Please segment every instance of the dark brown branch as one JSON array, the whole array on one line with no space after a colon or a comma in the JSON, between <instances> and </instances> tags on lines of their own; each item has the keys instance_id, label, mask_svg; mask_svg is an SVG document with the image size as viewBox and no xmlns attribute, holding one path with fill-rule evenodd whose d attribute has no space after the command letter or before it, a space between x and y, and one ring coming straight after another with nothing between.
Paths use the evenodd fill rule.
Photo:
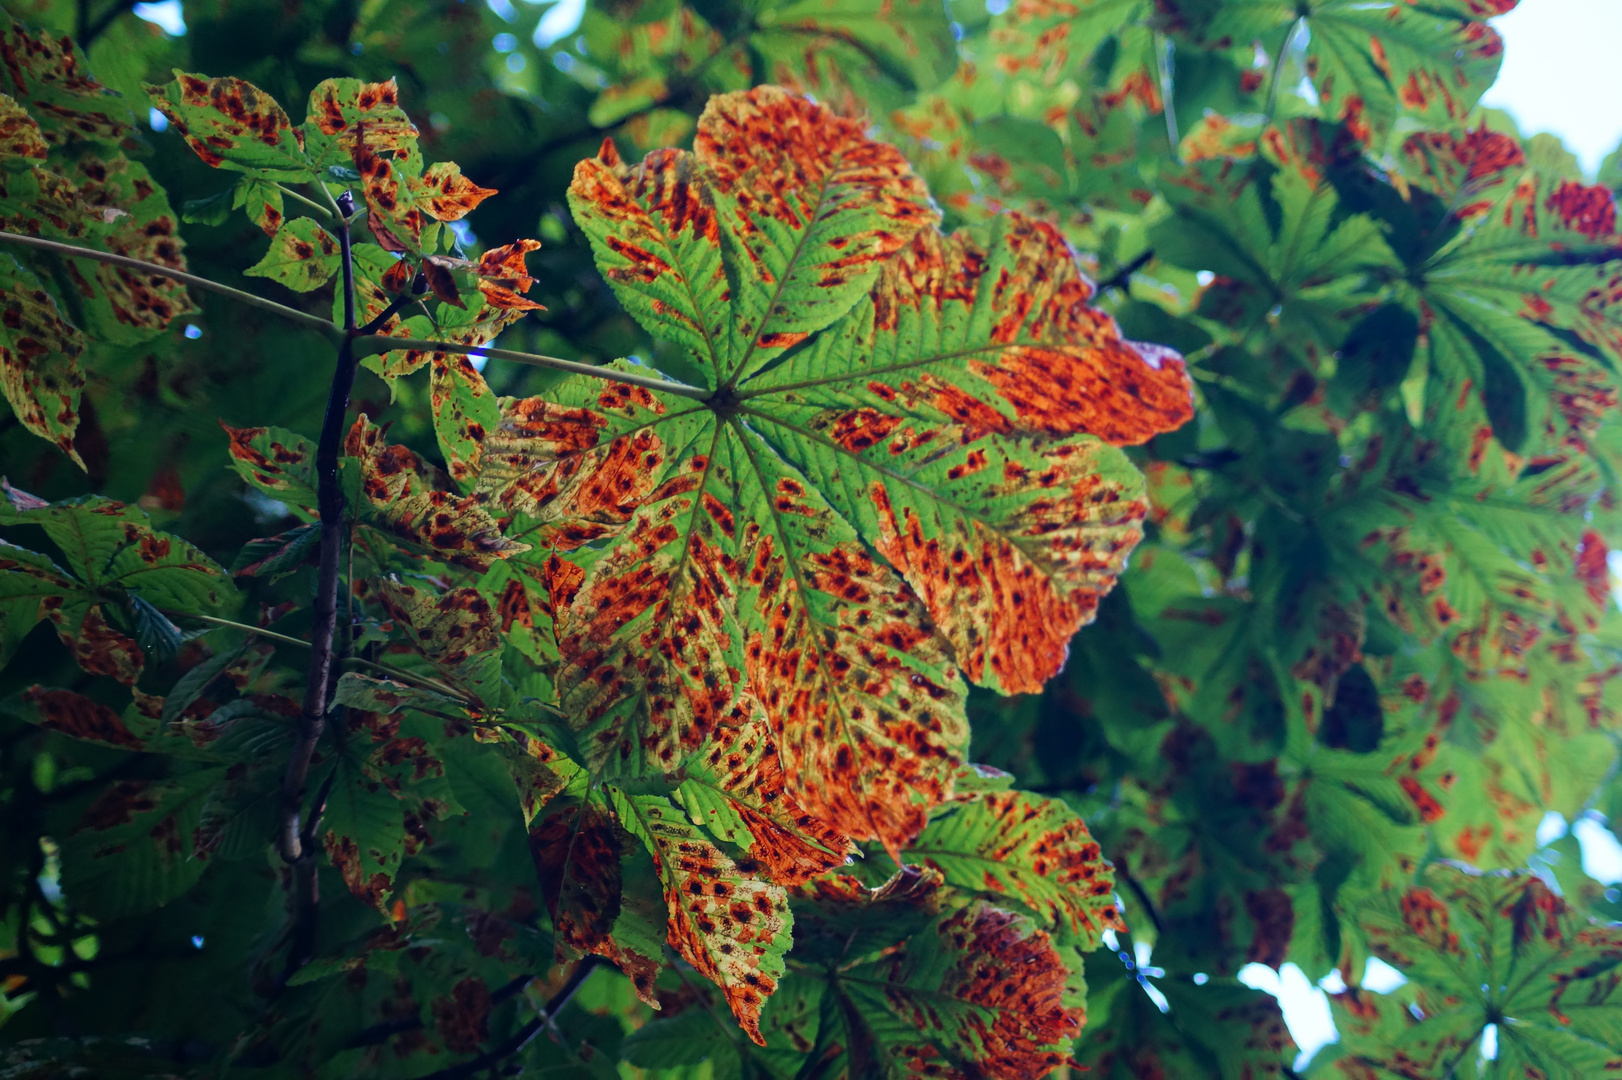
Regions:
<instances>
[{"instance_id":1,"label":"dark brown branch","mask_svg":"<svg viewBox=\"0 0 1622 1080\"><path fill-rule=\"evenodd\" d=\"M1139 255L1108 278L1098 284L1096 294L1101 295L1107 291L1125 288L1129 284L1131 276L1140 270L1155 257L1154 249L1148 249Z\"/></svg>"},{"instance_id":2,"label":"dark brown branch","mask_svg":"<svg viewBox=\"0 0 1622 1080\"><path fill-rule=\"evenodd\" d=\"M131 11L140 0L118 0L87 27L85 23L89 12L89 3L81 3L79 10L79 32L76 36L76 42L87 58L92 43L104 33L118 17Z\"/></svg>"},{"instance_id":3,"label":"dark brown branch","mask_svg":"<svg viewBox=\"0 0 1622 1080\"><path fill-rule=\"evenodd\" d=\"M344 288L345 338L340 345L316 455L320 533L318 573L311 641L311 657L296 743L284 774L281 796L282 822L277 846L291 873L289 900L293 935L284 978L309 961L313 953L315 915L319 900L312 837L300 825L307 774L315 749L323 732L334 689L334 643L345 501L337 475L345 424L356 371L353 342L356 334L352 252L348 218L353 204L340 199L340 208L346 216L337 224Z\"/></svg>"}]
</instances>

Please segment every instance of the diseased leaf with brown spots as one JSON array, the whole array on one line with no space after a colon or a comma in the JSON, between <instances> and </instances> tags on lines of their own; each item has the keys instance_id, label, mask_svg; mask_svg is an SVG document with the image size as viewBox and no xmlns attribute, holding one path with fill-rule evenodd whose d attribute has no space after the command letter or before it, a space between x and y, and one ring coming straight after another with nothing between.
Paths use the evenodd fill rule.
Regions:
<instances>
[{"instance_id":1,"label":"diseased leaf with brown spots","mask_svg":"<svg viewBox=\"0 0 1622 1080\"><path fill-rule=\"evenodd\" d=\"M0 156L45 160L48 150L39 126L22 106L14 98L0 92Z\"/></svg>"},{"instance_id":2,"label":"diseased leaf with brown spots","mask_svg":"<svg viewBox=\"0 0 1622 1080\"><path fill-rule=\"evenodd\" d=\"M144 748L145 742L128 729L121 716L106 705L71 691L47 688L36 685L23 692L22 701L34 711L30 719L41 727L70 737L124 749L139 750Z\"/></svg>"},{"instance_id":3,"label":"diseased leaf with brown spots","mask_svg":"<svg viewBox=\"0 0 1622 1080\"><path fill-rule=\"evenodd\" d=\"M1146 508L1137 471L1107 443L1136 443L1183 423L1191 413L1187 376L1174 354L1122 340L1111 319L1086 305L1090 290L1056 231L1011 216L996 223L989 245L963 233L948 239L927 231L882 273L873 298L786 363L744 387L748 416L776 447L831 495L831 501L904 576L924 601L972 679L1008 692L1034 692L1059 668L1071 634L1092 616L1139 537ZM865 491L826 480L851 473Z\"/></svg>"},{"instance_id":4,"label":"diseased leaf with brown spots","mask_svg":"<svg viewBox=\"0 0 1622 1080\"><path fill-rule=\"evenodd\" d=\"M84 462L72 444L80 421L80 397L86 381L78 362L86 344L79 330L62 317L52 295L30 283L31 275L16 270L15 265L0 295L0 385L18 420L26 429L54 443L83 470Z\"/></svg>"},{"instance_id":5,"label":"diseased leaf with brown spots","mask_svg":"<svg viewBox=\"0 0 1622 1080\"><path fill-rule=\"evenodd\" d=\"M312 167L306 155L302 132L294 127L288 115L272 97L246 81L231 77L211 78L176 70L172 83L146 87L152 103L205 163L238 171L266 180L297 183L314 179Z\"/></svg>"},{"instance_id":6,"label":"diseased leaf with brown spots","mask_svg":"<svg viewBox=\"0 0 1622 1080\"><path fill-rule=\"evenodd\" d=\"M86 156L78 158L66 175L77 184L79 202L97 225L98 241L93 245L114 253L179 270L187 268L177 215L145 166L116 153L105 158ZM174 318L194 310L184 285L167 276L82 258L71 263L69 272L85 302L85 331L120 344L142 344L169 326Z\"/></svg>"},{"instance_id":7,"label":"diseased leaf with brown spots","mask_svg":"<svg viewBox=\"0 0 1622 1080\"><path fill-rule=\"evenodd\" d=\"M505 538L496 523L473 497L463 497L433 487L424 476L421 460L406 447L384 443L383 430L369 423L363 413L351 428L345 443L345 453L356 461L367 518L395 538L471 569L486 571L494 561L528 549L526 545Z\"/></svg>"},{"instance_id":8,"label":"diseased leaf with brown spots","mask_svg":"<svg viewBox=\"0 0 1622 1080\"><path fill-rule=\"evenodd\" d=\"M807 1057L820 1063L820 1075L847 1080L876 1076L928 1075L958 1080L981 1077L1011 1080L1045 1076L1065 1061L1085 1014L1072 996L1066 965L1046 935L1023 917L976 900L965 903L933 878L913 872L911 878L872 892L850 877L824 877L799 891L792 907L806 948L800 971L826 979L815 1042Z\"/></svg>"},{"instance_id":9,"label":"diseased leaf with brown spots","mask_svg":"<svg viewBox=\"0 0 1622 1080\"><path fill-rule=\"evenodd\" d=\"M1029 910L1058 940L1090 950L1097 947L1104 931L1126 929L1114 901L1114 872L1079 816L1060 801L1017 791L990 791L962 797L937 811L936 817L903 854L909 865L929 866L941 872L947 884L969 892L988 894L997 902Z\"/></svg>"},{"instance_id":10,"label":"diseased leaf with brown spots","mask_svg":"<svg viewBox=\"0 0 1622 1080\"><path fill-rule=\"evenodd\" d=\"M118 142L130 129L131 114L123 101L87 73L69 37L54 38L45 31L32 33L8 14L2 17L4 30L0 38L0 63L4 68L4 90L27 110L37 124L46 143L56 148L77 141Z\"/></svg>"},{"instance_id":11,"label":"diseased leaf with brown spots","mask_svg":"<svg viewBox=\"0 0 1622 1080\"><path fill-rule=\"evenodd\" d=\"M229 437L231 464L245 481L276 499L312 512L317 506L314 469L315 446L311 441L296 433L280 428L232 428L222 420L219 424Z\"/></svg>"},{"instance_id":12,"label":"diseased leaf with brown spots","mask_svg":"<svg viewBox=\"0 0 1622 1080\"><path fill-rule=\"evenodd\" d=\"M193 613L218 612L236 597L225 571L184 539L152 530L143 510L100 497L49 504L4 484L5 499L0 502L0 525L38 525L57 546L68 566L64 571L45 557L8 544L0 545L0 598L18 602L7 610L7 622L19 617L32 624L48 618L83 670L133 685L145 661L137 643L108 622L103 605L129 592L156 607Z\"/></svg>"},{"instance_id":13,"label":"diseased leaf with brown spots","mask_svg":"<svg viewBox=\"0 0 1622 1080\"><path fill-rule=\"evenodd\" d=\"M483 446L487 433L495 429L500 419L500 408L495 395L468 356L452 354L434 354L431 363L430 401L433 410L435 432L451 478L466 492L472 489L482 468Z\"/></svg>"},{"instance_id":14,"label":"diseased leaf with brown spots","mask_svg":"<svg viewBox=\"0 0 1622 1080\"><path fill-rule=\"evenodd\" d=\"M551 914L558 958L564 962L586 955L600 955L619 966L644 1001L656 1001L653 983L662 965L665 915L655 881L643 881L643 873L652 878L649 856L638 842L613 820L600 796L586 791L582 797L567 795L558 799L530 825L529 843L540 881L542 896Z\"/></svg>"},{"instance_id":15,"label":"diseased leaf with brown spots","mask_svg":"<svg viewBox=\"0 0 1622 1080\"><path fill-rule=\"evenodd\" d=\"M748 375L842 314L870 285L880 263L936 218L924 188L897 150L868 138L860 125L773 86L713 98L700 121L693 154L658 150L638 167L624 167L610 143L600 158L579 165L569 195L576 219L591 237L600 267L629 309L654 333L688 347L716 385Z\"/></svg>"},{"instance_id":16,"label":"diseased leaf with brown spots","mask_svg":"<svg viewBox=\"0 0 1622 1080\"><path fill-rule=\"evenodd\" d=\"M393 78L380 83L368 83L354 78L326 79L312 90L300 136L312 168L347 164L362 141L375 153L415 149L418 132L399 105L398 85Z\"/></svg>"},{"instance_id":17,"label":"diseased leaf with brown spots","mask_svg":"<svg viewBox=\"0 0 1622 1080\"><path fill-rule=\"evenodd\" d=\"M741 717L728 719L702 749L684 764L685 778L675 794L690 819L712 835L747 852L769 880L788 886L798 885L823 872L845 864L858 849L839 829L810 815L794 801L759 706L746 698L739 698L739 708L749 710Z\"/></svg>"},{"instance_id":18,"label":"diseased leaf with brown spots","mask_svg":"<svg viewBox=\"0 0 1622 1080\"><path fill-rule=\"evenodd\" d=\"M394 715L360 714L366 724L356 724L334 756L334 778L321 820L323 848L354 896L385 912L402 862L431 843L435 820L461 811L445 774L445 765L427 738L442 729L443 721L406 712Z\"/></svg>"},{"instance_id":19,"label":"diseased leaf with brown spots","mask_svg":"<svg viewBox=\"0 0 1622 1080\"><path fill-rule=\"evenodd\" d=\"M743 1031L756 1043L766 1045L760 1029L760 1012L783 974L792 925L786 889L761 875L762 866L752 858L733 860L700 833L664 795L626 795L610 787L614 808L624 826L649 845L662 882L669 913L669 943L696 971L720 987Z\"/></svg>"},{"instance_id":20,"label":"diseased leaf with brown spots","mask_svg":"<svg viewBox=\"0 0 1622 1080\"><path fill-rule=\"evenodd\" d=\"M243 271L246 275L265 277L298 292L307 292L321 286L337 272L339 267L339 243L312 218L297 218L286 223L276 232L269 250L255 265Z\"/></svg>"},{"instance_id":21,"label":"diseased leaf with brown spots","mask_svg":"<svg viewBox=\"0 0 1622 1080\"><path fill-rule=\"evenodd\" d=\"M879 839L894 850L923 827L929 808L946 798L966 733L959 677L905 582L865 552L852 529L755 432L690 403L629 386L579 379L562 383L549 401L511 402L497 433L487 440L480 491L523 512L511 531L566 551L570 561L551 564L565 707L592 763L607 774L669 769L700 746L746 687L763 704L791 794L808 812L857 839Z\"/></svg>"},{"instance_id":22,"label":"diseased leaf with brown spots","mask_svg":"<svg viewBox=\"0 0 1622 1080\"><path fill-rule=\"evenodd\" d=\"M415 648L455 687L467 691L489 707L501 703L500 652L502 645L495 614L489 601L475 588L455 588L436 597L422 588L385 582L380 583L379 598L394 618L404 623Z\"/></svg>"},{"instance_id":23,"label":"diseased leaf with brown spots","mask_svg":"<svg viewBox=\"0 0 1622 1080\"><path fill-rule=\"evenodd\" d=\"M1299 19L1308 32L1305 66L1327 118L1344 121L1359 139L1376 146L1403 112L1439 126L1463 120L1496 77L1503 54L1503 41L1486 20L1514 9L1517 0L1446 0L1423 10L1397 0L1325 0L1302 10L1264 0L1160 0L1158 14L1179 38L1201 48L1251 50L1251 43L1265 41L1271 51Z\"/></svg>"},{"instance_id":24,"label":"diseased leaf with brown spots","mask_svg":"<svg viewBox=\"0 0 1622 1080\"><path fill-rule=\"evenodd\" d=\"M1622 1039L1615 1028L1617 973L1622 966L1622 931L1584 919L1537 877L1527 873L1484 874L1437 862L1412 886L1380 893L1365 901L1356 916L1375 954L1404 973L1410 983L1391 997L1356 988L1331 1000L1344 1041L1334 1063L1346 1075L1416 1075L1413 1069L1443 1069L1476 1044L1489 1024L1498 1026L1498 1066L1507 1075L1589 1077L1622 1070Z\"/></svg>"},{"instance_id":25,"label":"diseased leaf with brown spots","mask_svg":"<svg viewBox=\"0 0 1622 1080\"><path fill-rule=\"evenodd\" d=\"M478 493L517 514L511 532L559 551L549 571L565 671L557 682L591 765L605 774L669 768L700 747L746 692L763 706L791 798L822 823L898 851L949 793L963 743L962 688L948 642L976 679L1006 690L1034 690L1059 667L1069 635L1093 610L1141 533L1141 480L1109 442L1141 442L1189 417L1189 380L1174 354L1124 342L1110 319L1086 305L1091 292L1057 232L1014 218L988 239L939 237L918 182L897 155L826 111L770 87L712 101L692 156L658 151L637 168L623 165L611 148L578 168L570 199L607 277L644 325L688 350L692 367L728 383L707 408L645 390L568 381L546 400L504 403L501 423L484 439Z\"/></svg>"},{"instance_id":26,"label":"diseased leaf with brown spots","mask_svg":"<svg viewBox=\"0 0 1622 1080\"><path fill-rule=\"evenodd\" d=\"M241 178L232 190L232 209L243 209L247 216L269 236L276 237L284 222L282 189L274 183L245 176Z\"/></svg>"},{"instance_id":27,"label":"diseased leaf with brown spots","mask_svg":"<svg viewBox=\"0 0 1622 1080\"><path fill-rule=\"evenodd\" d=\"M193 886L209 866L207 858L194 855L203 804L213 786L223 778L224 768L205 768L164 780L118 780L108 785L86 809L62 844L62 885L84 899L75 902L105 919L147 912L177 898Z\"/></svg>"},{"instance_id":28,"label":"diseased leaf with brown spots","mask_svg":"<svg viewBox=\"0 0 1622 1080\"><path fill-rule=\"evenodd\" d=\"M408 180L414 198L430 216L440 221L458 221L497 191L480 187L462 175L459 167L453 163L436 163L426 168L420 177L414 177ZM372 146L373 128L367 126L367 140Z\"/></svg>"}]
</instances>

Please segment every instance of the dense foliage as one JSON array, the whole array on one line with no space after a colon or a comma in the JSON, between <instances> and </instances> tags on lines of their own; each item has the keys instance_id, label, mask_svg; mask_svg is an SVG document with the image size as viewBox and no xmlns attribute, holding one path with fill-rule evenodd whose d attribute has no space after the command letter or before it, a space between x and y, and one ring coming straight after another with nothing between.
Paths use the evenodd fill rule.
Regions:
<instances>
[{"instance_id":1,"label":"dense foliage","mask_svg":"<svg viewBox=\"0 0 1622 1080\"><path fill-rule=\"evenodd\" d=\"M1322 1078L1593 1077L1622 1069L1622 899L1584 873L1576 839L1539 830L1551 813L1602 824L1616 809L1622 639L1607 560L1619 516L1622 261L1610 162L1592 186L1560 145L1477 106L1503 51L1487 21L1511 0L589 0L576 28L552 4L411 0L191 3L175 37L107 0L7 0L0 47L0 441L0 1017L4 1076L795 1077L1293 1077L1297 1053L1274 999L1235 977L1249 963L1327 978L1340 1039L1301 1068ZM1361 986L1373 957L1407 981Z\"/></svg>"}]
</instances>

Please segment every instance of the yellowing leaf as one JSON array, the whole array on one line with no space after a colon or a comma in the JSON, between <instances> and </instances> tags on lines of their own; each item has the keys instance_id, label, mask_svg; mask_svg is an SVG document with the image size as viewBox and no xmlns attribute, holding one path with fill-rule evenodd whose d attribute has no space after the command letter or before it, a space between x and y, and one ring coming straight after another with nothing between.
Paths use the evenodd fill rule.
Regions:
<instances>
[{"instance_id":1,"label":"yellowing leaf","mask_svg":"<svg viewBox=\"0 0 1622 1080\"><path fill-rule=\"evenodd\" d=\"M9 282L0 294L0 386L20 422L28 430L52 442L83 469L85 464L72 444L80 421L80 397L86 380L77 362L85 347L80 331L62 317L52 296L20 276Z\"/></svg>"},{"instance_id":2,"label":"yellowing leaf","mask_svg":"<svg viewBox=\"0 0 1622 1080\"><path fill-rule=\"evenodd\" d=\"M1009 691L1035 689L1059 667L1070 633L1093 612L1141 532L1141 480L1111 443L1141 442L1190 415L1187 374L1173 353L1125 343L1111 320L1086 305L1091 292L1055 231L1012 218L989 238L939 236L920 184L897 154L821 108L770 87L712 101L691 156L663 150L628 168L611 151L579 167L570 197L607 278L644 325L680 346L721 385L705 405L636 387L569 380L544 401L509 402L482 445L478 493L517 514L512 531L558 550L548 568L563 670L557 685L591 767L605 775L671 770L761 703L792 799L828 827L899 850L950 793L965 734L960 663L974 679Z\"/></svg>"},{"instance_id":3,"label":"yellowing leaf","mask_svg":"<svg viewBox=\"0 0 1622 1080\"><path fill-rule=\"evenodd\" d=\"M48 151L39 126L22 106L8 95L0 94L0 156L9 157L44 159Z\"/></svg>"},{"instance_id":4,"label":"yellowing leaf","mask_svg":"<svg viewBox=\"0 0 1622 1080\"><path fill-rule=\"evenodd\" d=\"M10 94L30 112L47 144L56 148L77 141L119 142L130 129L130 113L124 102L89 75L68 36L58 38L46 33L31 33L7 13L0 36L0 49Z\"/></svg>"}]
</instances>

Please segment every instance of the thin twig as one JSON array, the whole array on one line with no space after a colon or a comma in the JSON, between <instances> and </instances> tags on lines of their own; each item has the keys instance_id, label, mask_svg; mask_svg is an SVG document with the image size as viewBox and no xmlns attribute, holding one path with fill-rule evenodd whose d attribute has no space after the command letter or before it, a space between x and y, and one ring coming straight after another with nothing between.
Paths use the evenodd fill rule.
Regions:
<instances>
[{"instance_id":1,"label":"thin twig","mask_svg":"<svg viewBox=\"0 0 1622 1080\"><path fill-rule=\"evenodd\" d=\"M80 16L79 27L76 43L87 57L92 43L104 33L119 16L132 10L140 0L117 0L106 12L87 27L85 25L85 17L89 12L89 2L81 3L79 7Z\"/></svg>"},{"instance_id":2,"label":"thin twig","mask_svg":"<svg viewBox=\"0 0 1622 1080\"><path fill-rule=\"evenodd\" d=\"M464 703L469 703L469 698L443 682L407 672L388 664L358 656L345 657L345 662L358 664L377 669L391 677L423 689L427 689Z\"/></svg>"},{"instance_id":3,"label":"thin twig","mask_svg":"<svg viewBox=\"0 0 1622 1080\"><path fill-rule=\"evenodd\" d=\"M466 696L443 682L413 673L384 662L351 656L344 658L346 662L361 664L375 669L394 679L459 700L466 701ZM185 612L172 609L158 608L163 614L180 618L193 619L307 649L312 647L311 642L264 628L216 617Z\"/></svg>"},{"instance_id":4,"label":"thin twig","mask_svg":"<svg viewBox=\"0 0 1622 1080\"><path fill-rule=\"evenodd\" d=\"M73 257L89 259L170 278L191 286L214 292L283 317L321 332L336 342L342 333L327 320L242 290L166 266L95 249L0 230L0 242L35 248Z\"/></svg>"},{"instance_id":5,"label":"thin twig","mask_svg":"<svg viewBox=\"0 0 1622 1080\"><path fill-rule=\"evenodd\" d=\"M633 385L698 400L708 399L713 391L657 377L617 371L594 365L547 356L485 346L378 335L356 337L356 355L362 357L403 349L443 353L472 354Z\"/></svg>"},{"instance_id":6,"label":"thin twig","mask_svg":"<svg viewBox=\"0 0 1622 1080\"><path fill-rule=\"evenodd\" d=\"M1174 95L1173 57L1171 41L1164 35L1156 31L1154 35L1154 53L1162 97L1163 113L1172 157L1180 162L1180 137L1175 114Z\"/></svg>"},{"instance_id":7,"label":"thin twig","mask_svg":"<svg viewBox=\"0 0 1622 1080\"><path fill-rule=\"evenodd\" d=\"M279 183L273 183L272 186L278 189L286 196L296 200L317 212L330 221L334 216L332 211L329 207L317 202L289 187Z\"/></svg>"},{"instance_id":8,"label":"thin twig","mask_svg":"<svg viewBox=\"0 0 1622 1080\"><path fill-rule=\"evenodd\" d=\"M357 331L347 335L324 319L238 289L158 264L80 246L0 231L0 243L11 243L131 268L211 291L279 315L324 333L328 338L349 347L354 360L399 349L410 349L428 352L480 355L657 390L700 401L712 396L710 390L660 378L610 370L603 367L541 355L462 343L391 337Z\"/></svg>"},{"instance_id":9,"label":"thin twig","mask_svg":"<svg viewBox=\"0 0 1622 1080\"><path fill-rule=\"evenodd\" d=\"M310 648L310 642L263 628L226 619L163 608L158 608L160 612L166 615L197 620L222 627L233 629L305 648Z\"/></svg>"},{"instance_id":10,"label":"thin twig","mask_svg":"<svg viewBox=\"0 0 1622 1080\"><path fill-rule=\"evenodd\" d=\"M1148 249L1120 268L1110 277L1098 284L1096 294L1101 295L1107 291L1125 288L1130 284L1130 277L1138 271L1155 257L1154 249Z\"/></svg>"}]
</instances>

